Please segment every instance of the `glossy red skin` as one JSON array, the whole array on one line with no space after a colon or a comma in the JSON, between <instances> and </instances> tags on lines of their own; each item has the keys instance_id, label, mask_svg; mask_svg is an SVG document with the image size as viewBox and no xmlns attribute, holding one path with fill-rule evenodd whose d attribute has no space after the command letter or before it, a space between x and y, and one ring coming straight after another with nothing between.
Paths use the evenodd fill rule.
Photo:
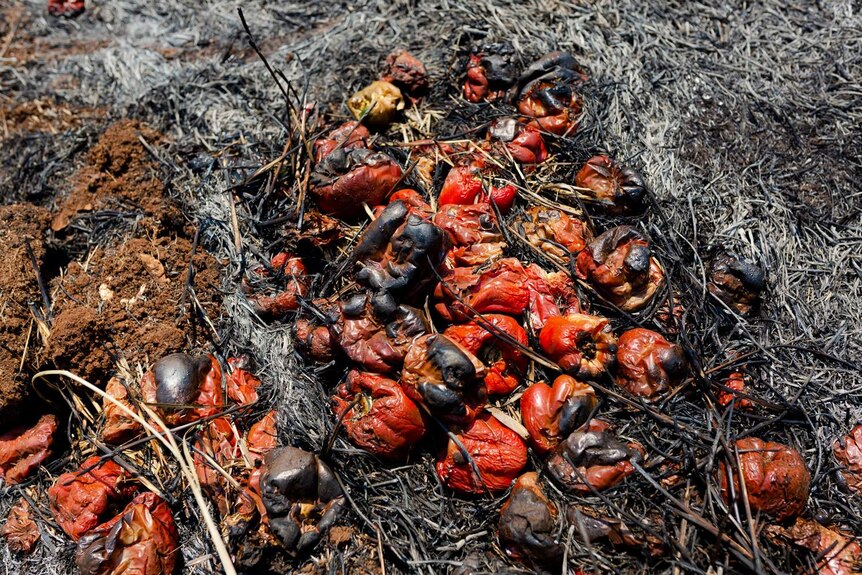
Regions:
<instances>
[{"instance_id":1,"label":"glossy red skin","mask_svg":"<svg viewBox=\"0 0 862 575\"><path fill-rule=\"evenodd\" d=\"M307 270L301 259L285 252L275 254L271 260L270 265L273 271L263 268L256 269L251 273L260 277L268 277L276 273L283 277L284 286L273 295L267 295L252 293L248 299L253 303L257 312L269 316L280 317L299 308L299 298L307 295L308 288L306 276ZM252 287L245 284L244 289L251 291Z\"/></svg>"},{"instance_id":2,"label":"glossy red skin","mask_svg":"<svg viewBox=\"0 0 862 575\"><path fill-rule=\"evenodd\" d=\"M748 393L744 373L740 372L732 372L725 381L723 385L729 389L720 389L717 394L717 400L720 406L726 407L735 401L735 409L746 409L753 406L752 401L739 395Z\"/></svg>"},{"instance_id":3,"label":"glossy red skin","mask_svg":"<svg viewBox=\"0 0 862 575\"><path fill-rule=\"evenodd\" d=\"M257 390L261 383L260 379L242 367L245 363L245 358L239 358L233 357L226 360L230 369L226 375L226 389L228 397L230 400L241 405L248 405L254 403L259 399Z\"/></svg>"},{"instance_id":4,"label":"glossy red skin","mask_svg":"<svg viewBox=\"0 0 862 575\"><path fill-rule=\"evenodd\" d=\"M37 525L31 516L29 504L26 499L20 498L10 510L5 522L0 528L0 537L4 538L10 551L14 553L30 553L41 538L41 534Z\"/></svg>"},{"instance_id":5,"label":"glossy red skin","mask_svg":"<svg viewBox=\"0 0 862 575\"><path fill-rule=\"evenodd\" d=\"M355 148L366 148L370 134L367 128L355 121L348 121L332 131L324 137L317 140L314 144L314 152L315 162L320 162L331 153L341 144L341 149L348 150Z\"/></svg>"},{"instance_id":6,"label":"glossy red skin","mask_svg":"<svg viewBox=\"0 0 862 575\"><path fill-rule=\"evenodd\" d=\"M519 112L524 115L534 119L528 124L544 131L560 136L573 134L577 130L582 108L581 98L573 92L570 100L562 103L563 107L561 111L556 111L546 106L540 98L534 96L535 93L545 88L551 87L552 83L544 82L535 86L531 93L523 95L517 105Z\"/></svg>"},{"instance_id":7,"label":"glossy red skin","mask_svg":"<svg viewBox=\"0 0 862 575\"><path fill-rule=\"evenodd\" d=\"M526 368L528 359L519 348L498 337L500 333L507 335L525 348L530 347L526 332L513 317L495 314L483 315L482 321L474 321L467 324L451 326L444 331L445 335L478 357L482 350L492 346L501 356L488 367L484 380L489 395L504 395L510 393L520 385Z\"/></svg>"},{"instance_id":8,"label":"glossy red skin","mask_svg":"<svg viewBox=\"0 0 862 575\"><path fill-rule=\"evenodd\" d=\"M530 264L525 270L526 277L525 284L529 291L528 318L531 326L536 333L540 332L551 317L558 317L564 315L581 313L580 301L570 276L562 272L547 272L535 264Z\"/></svg>"},{"instance_id":9,"label":"glossy red skin","mask_svg":"<svg viewBox=\"0 0 862 575\"><path fill-rule=\"evenodd\" d=\"M739 482L740 474L744 481L749 505L753 513L762 512L780 521L800 515L805 509L808 498L811 477L804 460L797 451L784 445L755 438L744 438L736 442L739 458L740 470L731 470L734 490L737 500L742 496ZM720 468L721 493L727 503L730 497L728 470L726 463L722 460Z\"/></svg>"},{"instance_id":10,"label":"glossy red skin","mask_svg":"<svg viewBox=\"0 0 862 575\"><path fill-rule=\"evenodd\" d=\"M96 575L171 575L175 570L179 549L179 534L168 505L153 492L139 494L118 516L100 526L89 535L80 541L76 555L76 562L81 572Z\"/></svg>"},{"instance_id":11,"label":"glossy red skin","mask_svg":"<svg viewBox=\"0 0 862 575\"><path fill-rule=\"evenodd\" d=\"M401 168L392 159L381 160L370 165L366 164L358 165L346 173L339 176L327 185L316 188L312 191L322 212L341 218L355 218L364 213L363 203L373 206L380 204L393 189L401 178L403 173Z\"/></svg>"},{"instance_id":12,"label":"glossy red skin","mask_svg":"<svg viewBox=\"0 0 862 575\"><path fill-rule=\"evenodd\" d=\"M451 204L440 206L433 218L434 224L446 233L453 247L447 255L450 266L472 266L484 264L501 258L506 245L497 221L496 215L490 204L482 202L468 205Z\"/></svg>"},{"instance_id":13,"label":"glossy red skin","mask_svg":"<svg viewBox=\"0 0 862 575\"><path fill-rule=\"evenodd\" d=\"M26 429L15 429L0 436L0 479L8 485L15 485L21 482L31 475L40 465L52 455L53 437L58 427L58 422L56 416L50 414L42 416L34 426Z\"/></svg>"},{"instance_id":14,"label":"glossy red skin","mask_svg":"<svg viewBox=\"0 0 862 575\"><path fill-rule=\"evenodd\" d=\"M597 403L596 394L592 387L566 375L556 377L552 387L543 382L535 383L528 388L521 397L520 402L522 421L530 436L530 443L540 454L546 454L553 450L566 437L561 435L560 428L560 419L564 408L570 399L578 397L586 397Z\"/></svg>"},{"instance_id":15,"label":"glossy red skin","mask_svg":"<svg viewBox=\"0 0 862 575\"><path fill-rule=\"evenodd\" d=\"M594 379L606 372L615 363L616 339L611 330L609 322L606 318L581 314L571 314L569 315L549 318L539 336L539 342L542 350L568 374L583 379ZM595 353L585 348L595 345Z\"/></svg>"},{"instance_id":16,"label":"glossy red skin","mask_svg":"<svg viewBox=\"0 0 862 575\"><path fill-rule=\"evenodd\" d=\"M843 469L839 472L850 489L858 494L862 494L862 424L855 426L849 433L834 444L833 449L833 453L838 463L842 465Z\"/></svg>"},{"instance_id":17,"label":"glossy red skin","mask_svg":"<svg viewBox=\"0 0 862 575\"><path fill-rule=\"evenodd\" d=\"M379 375L350 370L346 382L338 387L336 395L332 397L333 411L338 418L344 416L343 425L352 442L359 447L379 457L387 459L397 459L403 456L411 446L418 442L425 434L425 424L418 407L404 392L397 382ZM350 409L350 405L359 395L363 396L359 403Z\"/></svg>"},{"instance_id":18,"label":"glossy red skin","mask_svg":"<svg viewBox=\"0 0 862 575\"><path fill-rule=\"evenodd\" d=\"M451 204L466 205L475 203L478 199L487 197L483 186L480 171L474 166L456 166L451 169L444 182L438 200L438 206ZM510 183L501 187L489 186L488 197L497 207L502 215L509 212L517 195L517 188Z\"/></svg>"},{"instance_id":19,"label":"glossy red skin","mask_svg":"<svg viewBox=\"0 0 862 575\"><path fill-rule=\"evenodd\" d=\"M669 375L663 362L668 353L684 358L684 353L680 347L669 342L659 333L641 328L636 328L624 332L618 340L617 359L617 384L624 388L634 395L648 399L654 398L666 391L672 386L680 384L685 374Z\"/></svg>"},{"instance_id":20,"label":"glossy red skin","mask_svg":"<svg viewBox=\"0 0 862 575\"><path fill-rule=\"evenodd\" d=\"M488 269L478 274L467 268L454 268L435 289L435 309L447 321L468 321L476 314L496 313L515 316L521 315L526 309L530 301L531 296L524 267L516 258L505 258L493 263ZM463 299L469 308L459 301L456 295Z\"/></svg>"},{"instance_id":21,"label":"glossy red skin","mask_svg":"<svg viewBox=\"0 0 862 575\"><path fill-rule=\"evenodd\" d=\"M474 103L478 103L484 101L490 95L489 83L487 79L485 71L481 64L481 55L475 54L471 54L468 61L466 69L466 76L464 86L464 96L467 101Z\"/></svg>"},{"instance_id":22,"label":"glossy red skin","mask_svg":"<svg viewBox=\"0 0 862 575\"><path fill-rule=\"evenodd\" d=\"M172 409L165 407L158 408L165 422L172 426L190 422L215 415L223 409L224 403L222 388L222 373L220 364L214 356L209 355L211 366L199 388L198 394L193 403L197 407L186 409ZM156 383L152 371L145 373L141 381L141 390L144 401L149 404L157 404L156 393Z\"/></svg>"},{"instance_id":23,"label":"glossy red skin","mask_svg":"<svg viewBox=\"0 0 862 575\"><path fill-rule=\"evenodd\" d=\"M533 165L539 164L545 161L548 155L544 140L539 131L534 126L524 126L515 137L512 141L506 143L506 147L514 160L520 164Z\"/></svg>"},{"instance_id":24,"label":"glossy red skin","mask_svg":"<svg viewBox=\"0 0 862 575\"><path fill-rule=\"evenodd\" d=\"M48 490L48 498L52 514L61 529L75 541L98 525L109 504L120 499L129 494L129 488L123 485L127 478L127 472L111 459L99 464L100 457L93 456L84 461L79 470L62 474Z\"/></svg>"},{"instance_id":25,"label":"glossy red skin","mask_svg":"<svg viewBox=\"0 0 862 575\"><path fill-rule=\"evenodd\" d=\"M484 413L479 415L468 429L457 436L464 448L469 453L479 472L478 478L469 461L463 457L457 445L450 439L445 453L437 459L436 470L442 484L456 492L478 494L485 493L486 487L489 492L499 492L509 487L527 463L527 446L518 434L505 426L490 414Z\"/></svg>"}]
</instances>

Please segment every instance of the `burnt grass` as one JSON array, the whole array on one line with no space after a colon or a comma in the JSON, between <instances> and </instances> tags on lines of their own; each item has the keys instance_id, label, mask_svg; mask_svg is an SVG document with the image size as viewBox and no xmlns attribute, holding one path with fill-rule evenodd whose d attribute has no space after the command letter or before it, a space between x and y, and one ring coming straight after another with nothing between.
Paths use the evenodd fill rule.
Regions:
<instances>
[{"instance_id":1,"label":"burnt grass","mask_svg":"<svg viewBox=\"0 0 862 575\"><path fill-rule=\"evenodd\" d=\"M585 118L576 137L555 143L555 174L540 170L536 178L568 183L586 158L604 150L640 169L650 186L653 204L648 216L635 220L594 218L598 230L621 223L635 224L650 237L684 313L674 327L697 367L686 387L658 404L641 404L604 392L600 415L614 423L623 437L643 443L649 454L641 472L602 496L570 497L546 487L556 501L622 520L640 540L666 541L668 551L658 559L641 550L582 544L576 532L569 534L569 566L591 572L703 573L722 566L725 572L792 573L811 567L811 554L773 542L760 531L770 520L728 511L719 494L715 470L736 437L756 436L790 445L802 452L813 475L807 516L862 536L862 501L839 488L831 444L862 419L862 188L862 8L855 2L766 1L743 7L714 3L596 2L586 6L476 2L249 3L242 8L260 51L279 73L286 96L250 45L232 3L214 2L204 14L194 3L120 1L94 6L73 22L49 19L40 1L0 10L0 194L3 204L31 203L57 214L75 189L75 178L109 125L131 118L164 136L145 153L172 209L182 208L181 224L152 234L181 237L185 251L194 236L220 266L221 312L212 314L217 333L192 315L195 334L181 345L204 345L224 357L245 351L253 356L265 384L265 407L278 409L280 442L320 452L334 430L328 395L342 371L308 369L291 349L290 320L266 323L255 316L239 285L244 273L281 248L298 248L288 217L296 212L298 183L307 168L301 151L287 155L277 183L272 171L251 179L257 168L318 133L319 123L300 131L290 111L314 102L318 116L332 122L347 118L344 99L378 75L388 51L405 47L425 62L433 79L431 92L416 110L417 118L433 117L433 135L457 136L508 110L504 106L468 105L458 96L464 60L471 47L494 41L512 42L524 64L552 49L570 50L589 71ZM349 537L330 538L310 559L272 564L275 571L338 572L395 572L517 573L524 570L506 562L496 542L497 513L504 498L462 498L443 490L433 470L433 438L402 465L386 465L352 447L340 434L327 458L350 494ZM42 281L59 285L68 265L141 233L146 210L127 206L84 217L62 235L45 228L39 252ZM705 261L715 249L732 249L765 268L768 286L759 315L747 321L729 317L705 290ZM43 542L32 557L0 553L9 573L70 573L73 545L52 527L43 492L54 477L83 456L66 452L24 488L39 505ZM184 573L206 573L218 569L210 547L194 508L178 489L174 508L183 536ZM726 410L715 405L717 386L736 365L745 365L755 406L750 410ZM318 293L345 264L334 252L311 252ZM632 318L594 304L592 309L611 316L616 333L636 325L656 328L655 308ZM0 517L18 497L22 489L0 487ZM34 281L26 304L43 301ZM536 255L516 245L513 254L532 260ZM411 138L430 136L413 121ZM73 417L68 443L79 445ZM389 133L380 142L397 143L401 134ZM229 205L236 201L236 229Z\"/></svg>"}]
</instances>

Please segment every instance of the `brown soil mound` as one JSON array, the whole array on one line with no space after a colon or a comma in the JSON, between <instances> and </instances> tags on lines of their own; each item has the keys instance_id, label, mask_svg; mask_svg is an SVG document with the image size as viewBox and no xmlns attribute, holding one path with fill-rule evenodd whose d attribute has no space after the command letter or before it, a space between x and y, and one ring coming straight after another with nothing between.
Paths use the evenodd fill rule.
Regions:
<instances>
[{"instance_id":1,"label":"brown soil mound","mask_svg":"<svg viewBox=\"0 0 862 575\"><path fill-rule=\"evenodd\" d=\"M86 164L76 174L72 191L60 207L51 224L52 229L56 232L64 231L76 217L89 213L103 211L136 212L141 214L140 225L150 233L160 234L182 229L184 223L180 210L165 196L163 183L158 173L158 167L142 140L153 146L163 139L159 133L136 121L124 120L110 126L89 153Z\"/></svg>"},{"instance_id":2,"label":"brown soil mound","mask_svg":"<svg viewBox=\"0 0 862 575\"><path fill-rule=\"evenodd\" d=\"M55 319L46 351L46 358L59 368L67 369L98 384L105 384L119 359L124 358L133 366L138 363L145 365L164 354L194 346L207 335L208 328L197 319L193 320L190 309L199 317L191 296L187 295L181 307L192 245L187 239L160 237L155 239L133 238L115 247L98 249L83 263L72 263L64 275L53 282ZM193 291L209 317L215 321L218 305L219 266L215 258L198 249L194 257Z\"/></svg>"},{"instance_id":3,"label":"brown soil mound","mask_svg":"<svg viewBox=\"0 0 862 575\"><path fill-rule=\"evenodd\" d=\"M38 337L38 331L30 310L31 303L38 309L42 307L41 295L33 266L25 245L27 239L38 265L41 267L45 253L43 238L50 216L44 208L26 204L0 205L0 243L4 250L4 257L0 259L0 421L7 422L14 417L18 407L28 395L29 369Z\"/></svg>"},{"instance_id":4,"label":"brown soil mound","mask_svg":"<svg viewBox=\"0 0 862 575\"><path fill-rule=\"evenodd\" d=\"M0 96L0 141L15 134L25 132L39 132L51 134L57 134L64 131L78 128L84 124L104 117L106 110L99 108L84 108L72 106L58 101L54 98L47 97L21 102L17 102L10 98Z\"/></svg>"}]
</instances>

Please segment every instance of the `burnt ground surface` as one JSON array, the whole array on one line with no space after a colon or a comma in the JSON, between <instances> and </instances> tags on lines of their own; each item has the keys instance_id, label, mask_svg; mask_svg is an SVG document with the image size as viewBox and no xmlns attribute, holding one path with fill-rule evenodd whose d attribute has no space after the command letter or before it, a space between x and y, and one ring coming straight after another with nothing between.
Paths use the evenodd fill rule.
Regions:
<instances>
[{"instance_id":1,"label":"burnt ground surface","mask_svg":"<svg viewBox=\"0 0 862 575\"><path fill-rule=\"evenodd\" d=\"M544 2L454 2L246 3L242 9L262 52L293 84L333 118L347 117L343 99L376 76L388 51L405 47L425 62L435 83L420 112L435 119L434 132L451 134L488 110L465 109L456 89L469 47L498 39L512 42L526 63L552 48L572 51L590 72L585 128L560 158L575 165L595 150L606 150L643 170L660 207L641 223L679 283L688 343L699 352L705 373L717 378L735 361L746 362L757 409L731 414L709 407L698 387L655 408L698 433L689 435L640 410L608 400L602 408L626 437L638 440L678 464L683 480L672 493L719 532L739 535L717 501L714 473L717 439L756 434L800 449L813 473L808 513L862 536L860 501L838 490L831 443L862 418L862 186L862 6L857 2L761 2L745 7L692 2L646 3L631 0L562 7ZM41 367L62 366L98 381L123 362L133 370L172 350L204 346L226 355L244 350L254 356L279 417L280 441L319 451L333 425L323 381L298 369L287 324L266 325L255 318L237 282L246 266L270 251L279 231L259 228L253 208L238 204L242 252L236 249L227 190L283 151L287 127L284 98L247 41L233 3L138 3L121 0L92 6L75 21L51 19L40 1L0 5L0 237L9 255L0 265L3 322L0 332L0 408L25 417L39 415L20 409L29 376ZM332 454L332 465L346 483L354 511L311 560L282 567L310 572L379 572L381 549L387 572L445 572L466 564L472 572L518 571L503 561L494 534L500 499L455 499L436 483L431 455L423 452L403 467L383 466L339 439ZM709 529L697 528L642 476L611 494L617 506L651 522L689 551L655 560L605 547L571 547L572 564L603 572L701 572L730 560ZM717 246L735 249L767 269L768 289L759 319L723 326L708 308L702 257ZM0 563L11 573L70 573L73 546L43 520L43 543L31 557L16 557L3 548ZM217 565L193 511L179 513L186 573L211 572ZM795 551L763 541L754 546L762 571L795 572L802 560ZM33 498L79 455L63 454L26 487ZM197 273L190 298L186 272L193 251ZM2 515L20 491L3 487ZM68 430L70 444L78 442L73 421Z\"/></svg>"}]
</instances>

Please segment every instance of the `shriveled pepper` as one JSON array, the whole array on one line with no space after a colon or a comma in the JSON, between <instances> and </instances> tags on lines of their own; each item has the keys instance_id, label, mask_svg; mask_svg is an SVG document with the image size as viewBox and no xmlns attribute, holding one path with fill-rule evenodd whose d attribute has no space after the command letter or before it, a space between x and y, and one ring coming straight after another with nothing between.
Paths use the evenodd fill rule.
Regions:
<instances>
[{"instance_id":1,"label":"shriveled pepper","mask_svg":"<svg viewBox=\"0 0 862 575\"><path fill-rule=\"evenodd\" d=\"M515 482L510 495L501 508L499 523L499 540L508 558L545 573L559 573L562 566L565 544L560 540L559 515L556 505L547 498L542 489L535 472L529 472L520 476Z\"/></svg>"},{"instance_id":2,"label":"shriveled pepper","mask_svg":"<svg viewBox=\"0 0 862 575\"><path fill-rule=\"evenodd\" d=\"M268 452L265 457L264 471L260 481L262 496L271 531L290 555L300 555L310 551L342 513L345 503L344 495L330 468L315 455L293 447L281 447Z\"/></svg>"},{"instance_id":3,"label":"shriveled pepper","mask_svg":"<svg viewBox=\"0 0 862 575\"><path fill-rule=\"evenodd\" d=\"M561 443L553 451L547 461L547 468L550 475L559 485L575 493L585 494L591 493L593 489L600 491L614 487L635 471L632 462L640 464L643 460L644 452L642 445L633 442L626 444L616 438L611 432L609 423L594 418L584 429L572 433Z\"/></svg>"},{"instance_id":4,"label":"shriveled pepper","mask_svg":"<svg viewBox=\"0 0 862 575\"><path fill-rule=\"evenodd\" d=\"M390 123L394 121L398 114L405 106L404 99L400 89L390 82L379 80L373 82L353 95L347 102L347 106L354 118L363 122L374 129L385 129Z\"/></svg>"},{"instance_id":5,"label":"shriveled pepper","mask_svg":"<svg viewBox=\"0 0 862 575\"><path fill-rule=\"evenodd\" d=\"M396 459L402 457L408 449L422 438L425 432L425 424L418 407L405 393L397 382L379 375L351 370L348 374L346 381L338 387L336 395L332 396L333 410L336 416L343 419L343 424L348 435L354 444L377 456L388 459Z\"/></svg>"},{"instance_id":6,"label":"shriveled pepper","mask_svg":"<svg viewBox=\"0 0 862 575\"><path fill-rule=\"evenodd\" d=\"M583 106L582 97L575 91L586 81L587 77L583 70L571 55L561 52L551 52L535 62L523 72L515 87L515 102L520 113L532 119L531 124L542 130L559 136L571 134L577 129Z\"/></svg>"},{"instance_id":7,"label":"shriveled pepper","mask_svg":"<svg viewBox=\"0 0 862 575\"><path fill-rule=\"evenodd\" d=\"M41 538L41 534L37 525L31 515L31 508L26 499L21 498L11 508L5 522L0 528L0 537L4 538L10 551L25 554L31 553L36 544Z\"/></svg>"},{"instance_id":8,"label":"shriveled pepper","mask_svg":"<svg viewBox=\"0 0 862 575\"><path fill-rule=\"evenodd\" d=\"M814 556L815 571L805 571L819 575L859 575L862 558L862 548L853 534L828 528L816 522L798 516L792 526L786 528L776 525L769 526L765 529L769 535L777 536L777 543L789 542L793 545L810 551Z\"/></svg>"},{"instance_id":9,"label":"shriveled pepper","mask_svg":"<svg viewBox=\"0 0 862 575\"><path fill-rule=\"evenodd\" d=\"M386 70L380 79L393 84L414 97L424 94L429 89L429 82L426 67L421 61L405 50L397 50L388 55L386 61Z\"/></svg>"},{"instance_id":10,"label":"shriveled pepper","mask_svg":"<svg viewBox=\"0 0 862 575\"><path fill-rule=\"evenodd\" d=\"M749 507L754 512L762 512L780 521L800 515L807 504L811 477L804 460L798 451L785 445L756 438L745 438L736 441L735 448L739 455L739 468L735 462L731 468L722 460L720 468L721 493L726 502L738 501L742 494L740 478L744 484Z\"/></svg>"},{"instance_id":11,"label":"shriveled pepper","mask_svg":"<svg viewBox=\"0 0 862 575\"><path fill-rule=\"evenodd\" d=\"M452 340L441 334L434 334L420 337L414 340L405 358L402 372L401 385L408 397L417 403L424 405L434 414L455 425L469 426L485 403L487 393L484 383L485 367L474 355Z\"/></svg>"},{"instance_id":12,"label":"shriveled pepper","mask_svg":"<svg viewBox=\"0 0 862 575\"><path fill-rule=\"evenodd\" d=\"M8 485L15 485L20 483L28 477L45 461L52 455L52 447L54 435L58 427L58 422L56 416L48 414L42 416L35 425L29 428L18 428L0 435L0 479Z\"/></svg>"},{"instance_id":13,"label":"shriveled pepper","mask_svg":"<svg viewBox=\"0 0 862 575\"><path fill-rule=\"evenodd\" d=\"M223 469L228 468L237 455L236 438L233 428L227 418L221 417L209 421L201 430L199 439L195 443L195 451L193 457L194 468L199 481L204 491L215 504L222 516L227 513L227 504L225 484L225 479L221 472L214 468L203 454L207 456Z\"/></svg>"},{"instance_id":14,"label":"shriveled pepper","mask_svg":"<svg viewBox=\"0 0 862 575\"><path fill-rule=\"evenodd\" d=\"M330 132L325 136L314 142L314 152L315 162L318 163L331 154L337 148L347 151L356 148L367 148L367 140L371 137L367 128L358 122L353 121L349 121L344 123Z\"/></svg>"},{"instance_id":15,"label":"shriveled pepper","mask_svg":"<svg viewBox=\"0 0 862 575\"><path fill-rule=\"evenodd\" d=\"M414 338L427 332L428 328L420 310L399 304L390 320L379 319L374 312L370 301L371 297L366 294L359 294L341 302L339 314L336 321L330 328L332 336L348 358L360 365L362 369L378 373L388 373L400 369Z\"/></svg>"},{"instance_id":16,"label":"shriveled pepper","mask_svg":"<svg viewBox=\"0 0 862 575\"><path fill-rule=\"evenodd\" d=\"M446 259L454 266L473 266L489 263L501 258L506 245L494 211L489 203L477 203L467 205L455 204L441 205L433 218L434 223L446 233L452 247Z\"/></svg>"},{"instance_id":17,"label":"shriveled pepper","mask_svg":"<svg viewBox=\"0 0 862 575\"><path fill-rule=\"evenodd\" d=\"M391 316L401 303L421 304L426 286L436 279L435 270L443 261L446 252L445 237L442 231L430 220L412 212L404 201L398 200L389 204L383 211L366 229L360 238L354 251L356 265L355 280L372 292L371 304L376 314L385 319Z\"/></svg>"},{"instance_id":18,"label":"shriveled pepper","mask_svg":"<svg viewBox=\"0 0 862 575\"><path fill-rule=\"evenodd\" d=\"M515 161L525 166L525 170L530 170L547 159L548 153L541 133L535 126L525 125L512 118L501 118L493 121L489 128L489 135L492 139L503 143L508 154Z\"/></svg>"},{"instance_id":19,"label":"shriveled pepper","mask_svg":"<svg viewBox=\"0 0 862 575\"><path fill-rule=\"evenodd\" d=\"M640 174L633 169L616 161L605 155L598 155L590 158L577 174L575 180L575 184L594 201L599 208L606 213L613 214L641 214L645 209L645 203L647 196L646 188Z\"/></svg>"},{"instance_id":20,"label":"shriveled pepper","mask_svg":"<svg viewBox=\"0 0 862 575\"><path fill-rule=\"evenodd\" d=\"M436 288L434 293L436 310L445 320L458 322L469 321L476 314L497 313L515 316L521 315L527 307L531 297L526 272L521 262L513 258L505 258L492 263L486 270L475 270L468 268L457 268L446 274Z\"/></svg>"},{"instance_id":21,"label":"shriveled pepper","mask_svg":"<svg viewBox=\"0 0 862 575\"><path fill-rule=\"evenodd\" d=\"M543 253L566 260L570 257L575 257L586 247L586 243L592 237L586 222L570 215L558 209L539 206L533 206L524 212L518 222L521 234L529 243Z\"/></svg>"},{"instance_id":22,"label":"shriveled pepper","mask_svg":"<svg viewBox=\"0 0 862 575\"><path fill-rule=\"evenodd\" d=\"M684 350L678 345L669 343L660 333L642 328L636 328L624 332L618 340L617 357L617 384L624 388L634 395L649 399L655 398L666 391L672 386L680 384L688 373L688 362Z\"/></svg>"},{"instance_id":23,"label":"shriveled pepper","mask_svg":"<svg viewBox=\"0 0 862 575\"><path fill-rule=\"evenodd\" d=\"M107 444L117 445L127 441L143 431L141 424L130 416L114 402L118 402L134 412L138 412L130 400L128 390L121 380L116 377L112 377L106 386L105 391L114 401L103 399L103 411L105 418L105 425L102 431L102 438Z\"/></svg>"},{"instance_id":24,"label":"shriveled pepper","mask_svg":"<svg viewBox=\"0 0 862 575\"><path fill-rule=\"evenodd\" d=\"M543 382L534 383L522 394L520 402L522 421L530 436L530 443L538 451L543 454L549 453L571 434L587 423L598 405L598 399L592 387L567 375L561 375L555 379L552 387Z\"/></svg>"},{"instance_id":25,"label":"shriveled pepper","mask_svg":"<svg viewBox=\"0 0 862 575\"><path fill-rule=\"evenodd\" d=\"M513 47L505 44L488 44L470 55L466 67L466 75L463 90L465 99L474 103L485 101L495 101L503 97L506 91L515 81L517 73L514 64L514 52Z\"/></svg>"},{"instance_id":26,"label":"shriveled pepper","mask_svg":"<svg viewBox=\"0 0 862 575\"><path fill-rule=\"evenodd\" d=\"M97 526L109 505L129 495L134 490L134 486L127 484L128 476L127 472L112 460L101 461L99 457L93 456L84 461L78 470L60 475L55 482L48 490L48 498L51 510L55 520L64 532L76 541L83 535Z\"/></svg>"},{"instance_id":27,"label":"shriveled pepper","mask_svg":"<svg viewBox=\"0 0 862 575\"><path fill-rule=\"evenodd\" d=\"M179 553L179 534L171 512L166 502L152 492L140 493L126 508L122 513L79 540L75 556L76 565L82 575L171 575L175 570Z\"/></svg>"},{"instance_id":28,"label":"shriveled pepper","mask_svg":"<svg viewBox=\"0 0 862 575\"><path fill-rule=\"evenodd\" d=\"M489 413L481 413L464 432L456 435L466 453L463 453L457 443L450 438L446 451L436 461L436 471L443 485L457 492L481 494L487 491L498 492L508 488L527 463L527 447L519 435L501 423Z\"/></svg>"},{"instance_id":29,"label":"shriveled pepper","mask_svg":"<svg viewBox=\"0 0 862 575\"><path fill-rule=\"evenodd\" d=\"M376 152L363 148L354 148L350 150L336 149L321 161L316 167L310 179L310 191L322 211L343 219L356 219L364 213L363 203L372 206L378 205L392 192L402 176L402 169L391 157L381 152Z\"/></svg>"},{"instance_id":30,"label":"shriveled pepper","mask_svg":"<svg viewBox=\"0 0 862 575\"><path fill-rule=\"evenodd\" d=\"M842 482L847 487L858 494L862 494L862 424L855 426L847 435L837 440L833 446L833 454L840 465L842 465L842 469L838 472Z\"/></svg>"},{"instance_id":31,"label":"shriveled pepper","mask_svg":"<svg viewBox=\"0 0 862 575\"><path fill-rule=\"evenodd\" d=\"M286 252L281 252L271 258L269 269L262 267L250 271L249 278L243 280L243 289L257 314L268 318L279 318L299 308L299 298L305 297L308 291L308 283L307 270L301 259Z\"/></svg>"},{"instance_id":32,"label":"shriveled pepper","mask_svg":"<svg viewBox=\"0 0 862 575\"><path fill-rule=\"evenodd\" d=\"M568 374L581 379L595 379L609 370L616 360L617 340L613 333L608 319L602 317L583 314L572 314L564 316L552 317L548 319L539 335L539 342L542 350Z\"/></svg>"},{"instance_id":33,"label":"shriveled pepper","mask_svg":"<svg viewBox=\"0 0 862 575\"><path fill-rule=\"evenodd\" d=\"M529 343L526 332L513 317L495 314L489 314L466 324L451 326L444 331L444 335L484 361L488 365L484 379L487 392L492 395L504 395L511 392L520 385L526 368L527 358L521 349L528 347Z\"/></svg>"},{"instance_id":34,"label":"shriveled pepper","mask_svg":"<svg viewBox=\"0 0 862 575\"><path fill-rule=\"evenodd\" d=\"M742 316L747 317L756 313L759 308L762 292L765 286L765 276L761 267L753 263L749 262L730 252L724 252L719 254L709 262L707 289L716 297Z\"/></svg>"},{"instance_id":35,"label":"shriveled pepper","mask_svg":"<svg viewBox=\"0 0 862 575\"><path fill-rule=\"evenodd\" d=\"M624 311L638 311L645 307L664 283L664 272L651 253L649 242L632 226L620 226L606 231L595 239L578 255L576 270L579 277L586 280L595 288L597 292Z\"/></svg>"}]
</instances>

